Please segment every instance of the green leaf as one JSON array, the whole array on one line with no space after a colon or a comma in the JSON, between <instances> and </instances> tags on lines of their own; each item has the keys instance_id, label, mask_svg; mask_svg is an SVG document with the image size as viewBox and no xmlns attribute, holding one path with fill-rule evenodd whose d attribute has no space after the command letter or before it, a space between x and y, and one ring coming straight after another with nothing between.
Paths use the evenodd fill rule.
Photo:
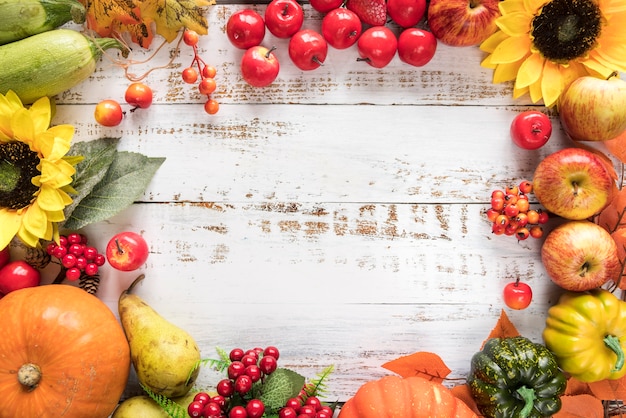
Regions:
<instances>
[{"instance_id":1,"label":"green leaf","mask_svg":"<svg viewBox=\"0 0 626 418\"><path fill-rule=\"evenodd\" d=\"M305 383L305 377L291 370L282 368L279 368L268 376L265 381L262 388L263 392L259 398L265 405L269 413L275 412L285 405L286 401L290 398L298 396Z\"/></svg>"},{"instance_id":2,"label":"green leaf","mask_svg":"<svg viewBox=\"0 0 626 418\"><path fill-rule=\"evenodd\" d=\"M65 219L69 219L73 211L79 204L93 189L103 178L114 159L117 152L116 148L119 140L115 138L104 138L86 142L77 142L72 145L67 155L74 156L82 156L83 160L76 166L76 172L71 186L79 193L72 196L73 202L64 209Z\"/></svg>"},{"instance_id":3,"label":"green leaf","mask_svg":"<svg viewBox=\"0 0 626 418\"><path fill-rule=\"evenodd\" d=\"M118 152L102 180L94 187L90 194L83 199L72 212L65 224L65 228L77 230L89 224L105 220L115 215L133 204L137 198L141 196L157 170L165 160L165 158L150 158L141 154L123 151L125 152Z\"/></svg>"}]
</instances>

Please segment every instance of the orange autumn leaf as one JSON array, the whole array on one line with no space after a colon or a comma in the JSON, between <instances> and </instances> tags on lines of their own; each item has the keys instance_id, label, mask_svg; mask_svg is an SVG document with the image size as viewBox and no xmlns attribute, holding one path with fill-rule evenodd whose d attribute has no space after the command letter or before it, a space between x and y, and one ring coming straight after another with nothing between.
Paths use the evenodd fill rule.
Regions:
<instances>
[{"instance_id":1,"label":"orange autumn leaf","mask_svg":"<svg viewBox=\"0 0 626 418\"><path fill-rule=\"evenodd\" d=\"M566 391L565 389L564 395L576 395L587 394L591 395L592 393L589 387L589 384L581 381L573 377L569 377L567 381Z\"/></svg>"},{"instance_id":2,"label":"orange autumn leaf","mask_svg":"<svg viewBox=\"0 0 626 418\"><path fill-rule=\"evenodd\" d=\"M137 0L141 11L142 17L155 22L156 26L156 33L162 36L168 42L175 40L180 30L184 28L196 31L200 36L208 34L208 22L201 8L215 4L215 0Z\"/></svg>"},{"instance_id":3,"label":"orange autumn leaf","mask_svg":"<svg viewBox=\"0 0 626 418\"><path fill-rule=\"evenodd\" d=\"M562 404L562 408L557 414L553 415L553 418L602 418L605 416L602 402L598 399L591 395L582 394L584 395L564 396L561 397Z\"/></svg>"},{"instance_id":4,"label":"orange autumn leaf","mask_svg":"<svg viewBox=\"0 0 626 418\"><path fill-rule=\"evenodd\" d=\"M450 389L453 395L458 399L462 401L475 413L480 417L482 416L478 408L469 388L468 384L464 384L460 385L456 385Z\"/></svg>"},{"instance_id":5,"label":"orange autumn leaf","mask_svg":"<svg viewBox=\"0 0 626 418\"><path fill-rule=\"evenodd\" d=\"M130 24L140 22L139 10L136 4L133 0L80 0L85 7L87 12L87 24L88 28L94 31L99 35L103 37L107 37L111 36L116 25L121 24Z\"/></svg>"},{"instance_id":6,"label":"orange autumn leaf","mask_svg":"<svg viewBox=\"0 0 626 418\"><path fill-rule=\"evenodd\" d=\"M622 162L626 162L626 130L613 139L609 140L603 142L606 146L609 152Z\"/></svg>"},{"instance_id":7,"label":"orange autumn leaf","mask_svg":"<svg viewBox=\"0 0 626 418\"><path fill-rule=\"evenodd\" d=\"M500 338L515 337L520 335L519 331L515 327L504 310L501 310L500 319L499 317L498 321L495 326L491 331L486 340L484 340L481 346L481 350L484 345L486 341L492 338Z\"/></svg>"},{"instance_id":8,"label":"orange autumn leaf","mask_svg":"<svg viewBox=\"0 0 626 418\"><path fill-rule=\"evenodd\" d=\"M611 235L617 246L617 254L619 259L622 264L626 263L626 228L623 227L618 229L614 232ZM622 271L619 277L617 277L614 281L619 289L626 289L626 278L623 277L626 272Z\"/></svg>"},{"instance_id":9,"label":"orange autumn leaf","mask_svg":"<svg viewBox=\"0 0 626 418\"><path fill-rule=\"evenodd\" d=\"M595 397L601 400L619 400L626 399L626 377L621 377L623 378L612 380L607 379L595 382L589 383L589 388Z\"/></svg>"},{"instance_id":10,"label":"orange autumn leaf","mask_svg":"<svg viewBox=\"0 0 626 418\"><path fill-rule=\"evenodd\" d=\"M616 192L607 207L601 211L597 218L596 223L608 231L613 232L621 227L625 226L626 219L622 219L626 208L626 188L623 188Z\"/></svg>"},{"instance_id":11,"label":"orange autumn leaf","mask_svg":"<svg viewBox=\"0 0 626 418\"><path fill-rule=\"evenodd\" d=\"M441 383L451 371L437 354L429 352L417 352L410 355L400 357L394 360L384 363L382 367L395 373L404 378L414 376L420 376L432 381Z\"/></svg>"}]
</instances>

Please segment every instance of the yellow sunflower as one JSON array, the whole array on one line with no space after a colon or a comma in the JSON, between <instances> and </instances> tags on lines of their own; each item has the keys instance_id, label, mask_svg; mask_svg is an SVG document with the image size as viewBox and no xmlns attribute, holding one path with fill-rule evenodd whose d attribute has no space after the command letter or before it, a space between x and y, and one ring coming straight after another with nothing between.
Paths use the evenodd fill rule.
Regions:
<instances>
[{"instance_id":1,"label":"yellow sunflower","mask_svg":"<svg viewBox=\"0 0 626 418\"><path fill-rule=\"evenodd\" d=\"M31 247L37 246L40 239L58 239L58 228L57 223L65 219L64 208L73 201L68 193L76 193L71 184L75 170L74 166L81 158L67 156L74 133L74 127L70 125L61 125L50 127L51 115L51 107L49 99L45 97L38 100L28 108L24 107L18 96L10 90L6 95L0 95L0 248L6 247L15 236Z\"/></svg>"},{"instance_id":2,"label":"yellow sunflower","mask_svg":"<svg viewBox=\"0 0 626 418\"><path fill-rule=\"evenodd\" d=\"M493 82L498 83L515 80L513 93L516 98L528 93L535 104L542 99L546 106L551 107L556 103L560 95L572 81L581 76L589 75L606 78L614 71L626 72L626 2L622 0L504 0L499 3L501 15L496 21L499 29L481 44L480 48L489 54L480 65L494 69Z\"/></svg>"}]
</instances>

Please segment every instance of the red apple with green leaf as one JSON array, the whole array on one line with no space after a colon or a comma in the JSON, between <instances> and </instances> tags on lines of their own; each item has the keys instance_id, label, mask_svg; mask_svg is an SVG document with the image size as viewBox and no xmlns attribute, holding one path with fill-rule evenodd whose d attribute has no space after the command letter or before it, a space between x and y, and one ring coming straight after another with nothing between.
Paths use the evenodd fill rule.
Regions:
<instances>
[{"instance_id":1,"label":"red apple with green leaf","mask_svg":"<svg viewBox=\"0 0 626 418\"><path fill-rule=\"evenodd\" d=\"M137 269L143 265L147 260L149 252L149 248L146 241L141 235L131 231L124 231L113 236L109 241L106 247L106 256L107 260L112 267L118 270L125 271L132 271Z\"/></svg>"},{"instance_id":2,"label":"red apple with green leaf","mask_svg":"<svg viewBox=\"0 0 626 418\"><path fill-rule=\"evenodd\" d=\"M533 191L538 201L550 212L567 219L576 220L586 219L598 213L610 203L616 189L615 183L606 162L596 153L580 148L565 148L547 156L537 165L533 178Z\"/></svg>"},{"instance_id":3,"label":"red apple with green leaf","mask_svg":"<svg viewBox=\"0 0 626 418\"><path fill-rule=\"evenodd\" d=\"M584 76L574 80L560 98L558 104L559 118L566 133L573 139L579 141L602 141L614 139L626 130L626 81L620 79L616 73L607 79L590 76Z\"/></svg>"},{"instance_id":4,"label":"red apple with green leaf","mask_svg":"<svg viewBox=\"0 0 626 418\"><path fill-rule=\"evenodd\" d=\"M600 287L609 280L616 280L621 270L621 265L618 255L616 243L607 230L590 221L583 220L579 221L569 221L558 226L549 233L544 242L541 249L542 262L549 276L554 283L566 290L580 292Z\"/></svg>"},{"instance_id":5,"label":"red apple with green leaf","mask_svg":"<svg viewBox=\"0 0 626 418\"><path fill-rule=\"evenodd\" d=\"M427 17L428 25L435 37L445 44L452 46L468 46L480 44L497 30L496 19L501 15L499 9L500 0L431 0L427 10Z\"/></svg>"}]
</instances>

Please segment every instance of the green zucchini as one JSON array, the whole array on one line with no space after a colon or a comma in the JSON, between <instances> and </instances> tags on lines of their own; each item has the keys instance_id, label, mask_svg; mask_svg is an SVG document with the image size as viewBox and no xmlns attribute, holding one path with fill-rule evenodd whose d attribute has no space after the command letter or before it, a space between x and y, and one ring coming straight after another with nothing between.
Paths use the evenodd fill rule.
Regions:
<instances>
[{"instance_id":1,"label":"green zucchini","mask_svg":"<svg viewBox=\"0 0 626 418\"><path fill-rule=\"evenodd\" d=\"M56 29L38 34L4 45L0 46L0 93L5 94L10 90L14 91L20 98L24 104L29 104L44 96L51 97L71 88L88 78L95 70L97 61L106 49L113 48L119 49L126 56L128 52L127 48L118 40L111 38L90 38L77 31L69 29Z\"/></svg>"},{"instance_id":2,"label":"green zucchini","mask_svg":"<svg viewBox=\"0 0 626 418\"><path fill-rule=\"evenodd\" d=\"M54 29L71 21L80 24L85 21L86 11L84 5L77 0L0 0L0 45L22 39L32 35Z\"/></svg>"}]
</instances>

